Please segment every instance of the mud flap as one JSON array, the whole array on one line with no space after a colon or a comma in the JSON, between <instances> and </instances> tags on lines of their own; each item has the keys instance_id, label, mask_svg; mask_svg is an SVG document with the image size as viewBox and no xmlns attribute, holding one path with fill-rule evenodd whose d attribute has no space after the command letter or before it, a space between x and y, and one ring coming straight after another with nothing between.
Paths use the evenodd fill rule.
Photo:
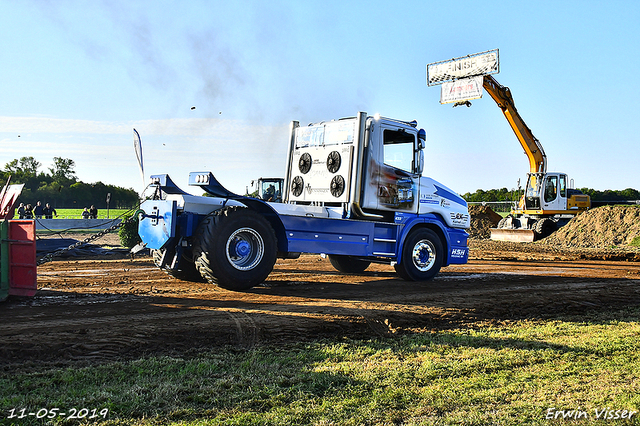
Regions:
<instances>
[{"instance_id":1,"label":"mud flap","mask_svg":"<svg viewBox=\"0 0 640 426\"><path fill-rule=\"evenodd\" d=\"M525 242L533 242L535 239L535 233L533 230L525 229L506 229L490 228L491 235L490 240L504 241Z\"/></svg>"}]
</instances>

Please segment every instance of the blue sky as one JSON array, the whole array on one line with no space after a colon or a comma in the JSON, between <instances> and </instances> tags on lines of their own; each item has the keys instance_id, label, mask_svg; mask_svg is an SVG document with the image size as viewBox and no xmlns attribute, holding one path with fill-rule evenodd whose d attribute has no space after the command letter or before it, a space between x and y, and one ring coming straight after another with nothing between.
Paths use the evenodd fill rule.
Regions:
<instances>
[{"instance_id":1,"label":"blue sky","mask_svg":"<svg viewBox=\"0 0 640 426\"><path fill-rule=\"evenodd\" d=\"M143 186L133 149L133 127L139 131L143 142L146 174L168 173L185 188L188 171L210 170L232 191L243 192L251 180L263 176L285 176L288 123L296 119L303 124L354 115L359 111L405 120L415 120L428 132L425 173L460 193L501 187L514 188L528 170L528 160L499 109L487 94L468 108L439 104L440 86L426 86L426 64L497 48L500 52L500 72L495 79L512 90L517 108L546 151L550 171L567 172L577 187L608 189L640 188L638 133L635 126L639 119L637 72L640 68L640 4L635 1L396 1L104 1L0 1L0 168L16 157L34 156L46 171L56 156L74 159L78 178L86 182L100 181L142 191Z\"/></svg>"}]
</instances>

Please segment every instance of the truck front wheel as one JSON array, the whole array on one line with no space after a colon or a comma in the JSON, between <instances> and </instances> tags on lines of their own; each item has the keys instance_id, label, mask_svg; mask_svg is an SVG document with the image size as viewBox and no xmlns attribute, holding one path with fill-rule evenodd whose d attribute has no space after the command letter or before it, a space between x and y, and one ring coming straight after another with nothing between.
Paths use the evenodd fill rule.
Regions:
<instances>
[{"instance_id":1,"label":"truck front wheel","mask_svg":"<svg viewBox=\"0 0 640 426\"><path fill-rule=\"evenodd\" d=\"M411 281L424 281L433 279L435 275L439 272L443 262L444 252L441 240L436 233L429 229L421 228L411 232L405 241L402 251L402 258L400 263L394 266L395 270L403 279Z\"/></svg>"},{"instance_id":2,"label":"truck front wheel","mask_svg":"<svg viewBox=\"0 0 640 426\"><path fill-rule=\"evenodd\" d=\"M343 255L329 255L329 259L331 264L334 268L340 272L347 273L361 273L367 269L371 262L364 260L358 259L351 256Z\"/></svg>"},{"instance_id":3,"label":"truck front wheel","mask_svg":"<svg viewBox=\"0 0 640 426\"><path fill-rule=\"evenodd\" d=\"M263 216L256 212L245 208L230 207L215 212L206 217L200 225L194 239L193 252L196 267L202 276L209 282L216 283L221 287L230 290L239 291L246 290L264 281L272 270L275 263L277 250L277 243L274 231L269 223Z\"/></svg>"}]
</instances>

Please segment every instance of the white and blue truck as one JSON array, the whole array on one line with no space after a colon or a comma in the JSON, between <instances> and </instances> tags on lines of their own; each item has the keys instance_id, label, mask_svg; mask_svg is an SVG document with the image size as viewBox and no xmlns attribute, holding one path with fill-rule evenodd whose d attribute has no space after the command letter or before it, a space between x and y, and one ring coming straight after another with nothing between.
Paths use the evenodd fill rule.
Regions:
<instances>
[{"instance_id":1,"label":"white and blue truck","mask_svg":"<svg viewBox=\"0 0 640 426\"><path fill-rule=\"evenodd\" d=\"M226 289L238 291L246 290L263 282L271 272L278 258L297 258L302 253L327 255L334 268L344 273L361 273L373 262L393 265L399 276L406 280L423 281L432 279L443 266L466 263L468 258L468 233L470 218L466 201L454 192L431 178L423 176L426 131L417 128L417 123L396 120L359 112L358 116L301 126L296 120L291 123L287 167L281 204L234 194L223 187L210 172L191 172L188 184L199 187L209 196L194 196L177 187L167 174L150 176L154 193L153 198L143 202L138 213L140 237L153 254L154 262L172 276L185 280L215 283Z\"/></svg>"}]
</instances>

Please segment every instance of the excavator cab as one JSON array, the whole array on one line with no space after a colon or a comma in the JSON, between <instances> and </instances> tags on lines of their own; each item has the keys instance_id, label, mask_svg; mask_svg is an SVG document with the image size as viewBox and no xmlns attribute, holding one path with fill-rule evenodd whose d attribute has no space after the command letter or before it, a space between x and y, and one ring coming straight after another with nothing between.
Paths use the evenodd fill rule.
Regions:
<instances>
[{"instance_id":1,"label":"excavator cab","mask_svg":"<svg viewBox=\"0 0 640 426\"><path fill-rule=\"evenodd\" d=\"M535 211L539 214L544 214L544 211L563 211L567 210L567 200L568 196L567 181L567 175L562 173L529 173L527 184L525 191L525 202L523 210Z\"/></svg>"}]
</instances>

